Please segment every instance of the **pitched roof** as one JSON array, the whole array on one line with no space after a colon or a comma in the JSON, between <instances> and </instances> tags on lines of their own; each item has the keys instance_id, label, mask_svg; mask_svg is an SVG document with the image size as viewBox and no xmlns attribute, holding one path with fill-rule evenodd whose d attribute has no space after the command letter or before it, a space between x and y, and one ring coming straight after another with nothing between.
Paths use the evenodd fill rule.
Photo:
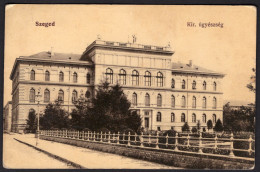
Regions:
<instances>
[{"instance_id":1,"label":"pitched roof","mask_svg":"<svg viewBox=\"0 0 260 172\"><path fill-rule=\"evenodd\" d=\"M45 59L60 60L66 60L79 61L79 60L81 56L80 54L64 53L54 53L54 54L51 58L51 52L44 51L33 55L27 56L29 58L34 58Z\"/></svg>"},{"instance_id":2,"label":"pitched roof","mask_svg":"<svg viewBox=\"0 0 260 172\"><path fill-rule=\"evenodd\" d=\"M217 74L224 75L224 74L211 70L195 65L186 64L178 62L179 63L174 63L174 61L171 65L171 69L174 71L182 72L186 72L189 73L187 72L200 73L213 74Z\"/></svg>"}]
</instances>

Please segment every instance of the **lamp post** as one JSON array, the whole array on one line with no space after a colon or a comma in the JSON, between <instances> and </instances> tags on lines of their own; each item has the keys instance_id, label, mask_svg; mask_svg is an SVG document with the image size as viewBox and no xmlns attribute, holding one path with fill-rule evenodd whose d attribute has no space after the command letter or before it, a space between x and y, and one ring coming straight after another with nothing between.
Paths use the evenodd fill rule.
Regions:
<instances>
[{"instance_id":1,"label":"lamp post","mask_svg":"<svg viewBox=\"0 0 260 172\"><path fill-rule=\"evenodd\" d=\"M42 97L42 95L40 95L40 89L39 87L37 95L34 96L37 98L37 104L38 108L37 113L37 124L36 139L36 147L38 145L39 139L39 130L40 132L39 125L39 117L40 119L39 110L40 97Z\"/></svg>"}]
</instances>

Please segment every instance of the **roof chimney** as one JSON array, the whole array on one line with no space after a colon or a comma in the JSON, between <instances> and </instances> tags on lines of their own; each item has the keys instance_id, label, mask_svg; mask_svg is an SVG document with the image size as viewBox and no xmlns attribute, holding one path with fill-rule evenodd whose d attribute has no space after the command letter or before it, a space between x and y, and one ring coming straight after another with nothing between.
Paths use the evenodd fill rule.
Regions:
<instances>
[{"instance_id":1,"label":"roof chimney","mask_svg":"<svg viewBox=\"0 0 260 172\"><path fill-rule=\"evenodd\" d=\"M54 49L55 48L51 47L51 57L55 56L54 55Z\"/></svg>"},{"instance_id":2,"label":"roof chimney","mask_svg":"<svg viewBox=\"0 0 260 172\"><path fill-rule=\"evenodd\" d=\"M192 67L192 60L189 60L189 66Z\"/></svg>"}]
</instances>

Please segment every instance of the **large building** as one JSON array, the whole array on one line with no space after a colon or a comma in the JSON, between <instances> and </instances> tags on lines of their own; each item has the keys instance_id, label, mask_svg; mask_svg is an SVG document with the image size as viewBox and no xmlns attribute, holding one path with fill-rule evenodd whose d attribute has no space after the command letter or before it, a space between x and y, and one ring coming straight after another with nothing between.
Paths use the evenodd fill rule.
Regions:
<instances>
[{"instance_id":1,"label":"large building","mask_svg":"<svg viewBox=\"0 0 260 172\"><path fill-rule=\"evenodd\" d=\"M74 108L73 101L80 96L84 96L90 99L95 93L95 89L101 82L106 80L112 84L120 83L122 86L126 95L131 102L131 109L136 111L142 116L142 124L144 128L152 130L167 130L173 128L179 131L186 121L191 127L195 127L199 120L202 128L205 127L208 120L213 120L213 126L217 119L223 119L223 100L222 83L223 74L193 65L191 60L188 64L176 63L172 62L172 56L174 53L169 46L165 47L106 41L98 39L88 46L82 55L55 53L53 51L47 52L42 52L34 55L16 58L10 78L13 82L12 95L12 111L14 118L14 131L17 132L24 129L29 112L38 110L38 102L40 114L42 113L49 102L53 102L58 99L63 102L63 107L69 111ZM43 96L37 100L38 94Z\"/></svg>"},{"instance_id":2,"label":"large building","mask_svg":"<svg viewBox=\"0 0 260 172\"><path fill-rule=\"evenodd\" d=\"M12 123L12 102L10 101L8 101L4 107L3 112L3 128L5 132L9 132L11 131Z\"/></svg>"}]
</instances>

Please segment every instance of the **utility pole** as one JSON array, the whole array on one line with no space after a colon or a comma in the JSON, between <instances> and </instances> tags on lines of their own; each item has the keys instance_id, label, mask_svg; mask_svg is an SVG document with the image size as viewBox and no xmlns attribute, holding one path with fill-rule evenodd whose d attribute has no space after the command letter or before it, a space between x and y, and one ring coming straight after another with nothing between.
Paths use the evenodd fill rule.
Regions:
<instances>
[{"instance_id":1,"label":"utility pole","mask_svg":"<svg viewBox=\"0 0 260 172\"><path fill-rule=\"evenodd\" d=\"M40 113L39 115L40 112L39 111L40 97L42 97L42 95L40 95L40 89L39 87L37 95L34 96L37 98L38 111L37 109L38 113L37 111L37 124L36 139L36 146L38 146L39 138L40 129L39 128L39 123Z\"/></svg>"}]
</instances>

